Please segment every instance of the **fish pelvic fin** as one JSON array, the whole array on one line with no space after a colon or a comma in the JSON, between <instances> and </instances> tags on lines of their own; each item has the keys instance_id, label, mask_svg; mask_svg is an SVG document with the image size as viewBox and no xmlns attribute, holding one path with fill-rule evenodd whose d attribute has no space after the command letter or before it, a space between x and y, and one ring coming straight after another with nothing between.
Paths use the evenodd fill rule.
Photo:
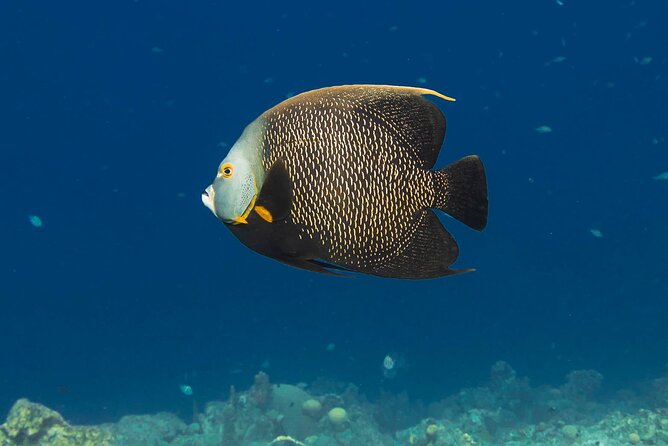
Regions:
<instances>
[{"instance_id":1,"label":"fish pelvic fin","mask_svg":"<svg viewBox=\"0 0 668 446\"><path fill-rule=\"evenodd\" d=\"M433 207L441 210L470 227L477 230L483 230L487 224L488 212L488 202L486 177L484 167L478 156L472 155L463 158L437 171L433 171L435 194Z\"/></svg>"}]
</instances>

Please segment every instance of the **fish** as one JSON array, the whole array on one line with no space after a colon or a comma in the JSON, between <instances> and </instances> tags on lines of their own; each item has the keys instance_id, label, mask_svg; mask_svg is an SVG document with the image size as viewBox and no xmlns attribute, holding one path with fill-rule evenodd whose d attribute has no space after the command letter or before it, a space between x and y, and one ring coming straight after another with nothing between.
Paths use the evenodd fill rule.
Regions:
<instances>
[{"instance_id":1,"label":"fish","mask_svg":"<svg viewBox=\"0 0 668 446\"><path fill-rule=\"evenodd\" d=\"M390 370L394 368L395 366L395 361L392 356L388 355L386 355L383 361L383 368L387 370Z\"/></svg>"},{"instance_id":2,"label":"fish","mask_svg":"<svg viewBox=\"0 0 668 446\"><path fill-rule=\"evenodd\" d=\"M392 379L396 378L398 373L400 369L406 367L406 362L404 357L396 353L390 353L385 356L383 360L381 369L383 378L386 379Z\"/></svg>"},{"instance_id":3,"label":"fish","mask_svg":"<svg viewBox=\"0 0 668 446\"><path fill-rule=\"evenodd\" d=\"M488 216L487 180L484 167L478 155L467 156L441 169L433 170L445 136L446 120L440 108L425 96L434 96L450 102L454 99L427 88L384 85L345 85L318 89L296 95L267 110L247 126L219 165L214 181L201 196L202 201L239 241L255 252L297 268L333 275L368 274L381 277L405 279L427 279L474 271L450 268L460 254L458 244L442 224L434 210L440 210L479 232L486 227Z\"/></svg>"},{"instance_id":4,"label":"fish","mask_svg":"<svg viewBox=\"0 0 668 446\"><path fill-rule=\"evenodd\" d=\"M180 392L187 396L192 396L193 394L193 390L191 386L186 384L181 384L183 385L179 385Z\"/></svg>"}]
</instances>

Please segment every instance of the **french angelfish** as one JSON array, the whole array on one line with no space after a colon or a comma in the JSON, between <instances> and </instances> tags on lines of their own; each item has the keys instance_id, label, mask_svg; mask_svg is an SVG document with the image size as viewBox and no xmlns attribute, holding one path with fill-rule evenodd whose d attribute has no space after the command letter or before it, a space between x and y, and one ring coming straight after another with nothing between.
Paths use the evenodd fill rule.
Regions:
<instances>
[{"instance_id":1,"label":"french angelfish","mask_svg":"<svg viewBox=\"0 0 668 446\"><path fill-rule=\"evenodd\" d=\"M458 245L436 216L433 209L439 209L474 229L481 230L486 226L488 204L485 170L477 155L468 156L440 170L431 170L436 161L445 135L446 121L440 109L422 95L432 95L447 100L454 100L435 91L423 88L367 85L352 85L325 88L303 93L286 100L265 112L248 126L220 164L215 180L202 196L202 201L232 232L241 242L254 251L292 266L322 273L350 271L395 278L431 278L465 272L472 269L450 269L459 254Z\"/></svg>"}]
</instances>

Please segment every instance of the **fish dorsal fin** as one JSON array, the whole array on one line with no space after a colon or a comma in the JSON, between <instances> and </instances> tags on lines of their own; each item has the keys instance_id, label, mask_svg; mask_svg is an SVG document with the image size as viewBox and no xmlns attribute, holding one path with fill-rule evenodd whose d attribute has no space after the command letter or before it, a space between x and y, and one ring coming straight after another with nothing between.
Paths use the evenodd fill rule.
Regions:
<instances>
[{"instance_id":1,"label":"fish dorsal fin","mask_svg":"<svg viewBox=\"0 0 668 446\"><path fill-rule=\"evenodd\" d=\"M396 151L401 150L407 153L409 158L418 166L425 169L431 169L436 161L446 132L446 120L440 109L433 103L425 98L424 95L432 95L450 101L454 99L432 90L424 88L381 85L348 85L318 89L300 94L281 103L265 114L271 114L292 106L322 108L326 109L334 107L343 109L350 113L345 116L353 120L355 124L380 126L397 143L388 149Z\"/></svg>"},{"instance_id":2,"label":"fish dorsal fin","mask_svg":"<svg viewBox=\"0 0 668 446\"><path fill-rule=\"evenodd\" d=\"M283 220L289 216L292 203L292 182L282 159L278 159L273 164L266 176L259 195L255 203L254 210L262 219L270 223L277 221Z\"/></svg>"}]
</instances>

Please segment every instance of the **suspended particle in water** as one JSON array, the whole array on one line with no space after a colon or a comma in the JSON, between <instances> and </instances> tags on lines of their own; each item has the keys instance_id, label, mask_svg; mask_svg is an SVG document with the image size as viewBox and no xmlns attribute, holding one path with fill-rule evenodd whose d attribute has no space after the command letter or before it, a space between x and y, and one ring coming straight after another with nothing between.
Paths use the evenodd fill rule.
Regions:
<instances>
[{"instance_id":1,"label":"suspended particle in water","mask_svg":"<svg viewBox=\"0 0 668 446\"><path fill-rule=\"evenodd\" d=\"M542 125L538 127L537 127L534 129L536 132L541 134L550 133L552 132L552 128L546 125Z\"/></svg>"},{"instance_id":2,"label":"suspended particle in water","mask_svg":"<svg viewBox=\"0 0 668 446\"><path fill-rule=\"evenodd\" d=\"M589 230L591 231L590 232L594 237L599 238L603 237L603 232L598 229L593 228Z\"/></svg>"},{"instance_id":3,"label":"suspended particle in water","mask_svg":"<svg viewBox=\"0 0 668 446\"><path fill-rule=\"evenodd\" d=\"M38 228L42 227L43 223L42 219L39 216L35 215L29 215L29 220L32 226Z\"/></svg>"},{"instance_id":4,"label":"suspended particle in water","mask_svg":"<svg viewBox=\"0 0 668 446\"><path fill-rule=\"evenodd\" d=\"M553 64L561 63L565 61L567 57L563 56L557 56L545 63L545 64L543 65L547 67L552 65Z\"/></svg>"}]
</instances>

